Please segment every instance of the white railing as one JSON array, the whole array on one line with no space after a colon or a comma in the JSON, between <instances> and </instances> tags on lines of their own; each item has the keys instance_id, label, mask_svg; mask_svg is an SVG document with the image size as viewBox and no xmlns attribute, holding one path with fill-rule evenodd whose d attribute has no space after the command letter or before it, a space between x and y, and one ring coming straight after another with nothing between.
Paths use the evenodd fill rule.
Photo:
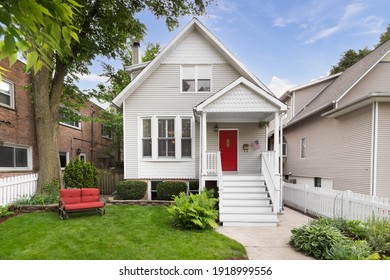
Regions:
<instances>
[{"instance_id":1,"label":"white railing","mask_svg":"<svg viewBox=\"0 0 390 280\"><path fill-rule=\"evenodd\" d=\"M31 174L27 175L16 176L12 177L0 178L0 207L11 203L23 197L30 197L34 195L36 191L37 187L38 174Z\"/></svg>"},{"instance_id":2,"label":"white railing","mask_svg":"<svg viewBox=\"0 0 390 280\"><path fill-rule=\"evenodd\" d=\"M218 156L219 152L217 151L215 152L206 152L205 157L206 155L206 159L205 174L208 175L217 175L218 171Z\"/></svg>"},{"instance_id":3,"label":"white railing","mask_svg":"<svg viewBox=\"0 0 390 280\"><path fill-rule=\"evenodd\" d=\"M350 220L357 220L366 221L374 217L377 218L388 218L390 209L389 199L355 193L348 191L341 191L329 189L325 189L296 184L284 183L283 199L285 204L316 216L323 216L333 218L341 217Z\"/></svg>"},{"instance_id":4,"label":"white railing","mask_svg":"<svg viewBox=\"0 0 390 280\"><path fill-rule=\"evenodd\" d=\"M261 172L264 177L267 187L269 193L273 204L273 212L276 213L280 212L281 191L280 180L280 175L275 172L274 170L275 152L271 151L267 152L261 152Z\"/></svg>"}]
</instances>

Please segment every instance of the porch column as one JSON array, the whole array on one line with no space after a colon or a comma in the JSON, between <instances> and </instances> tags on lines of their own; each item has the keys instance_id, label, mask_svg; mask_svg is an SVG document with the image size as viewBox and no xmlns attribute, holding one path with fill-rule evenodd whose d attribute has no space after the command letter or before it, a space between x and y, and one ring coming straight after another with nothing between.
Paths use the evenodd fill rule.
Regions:
<instances>
[{"instance_id":1,"label":"porch column","mask_svg":"<svg viewBox=\"0 0 390 280\"><path fill-rule=\"evenodd\" d=\"M201 132L201 136L202 156L202 175L206 175L206 167L207 163L206 159L207 145L207 116L206 112L202 112Z\"/></svg>"},{"instance_id":2,"label":"porch column","mask_svg":"<svg viewBox=\"0 0 390 280\"><path fill-rule=\"evenodd\" d=\"M274 171L275 173L279 173L279 162L280 150L279 137L280 123L280 117L279 112L275 112L275 116L274 120L275 125L274 132L274 150L275 154L274 165Z\"/></svg>"}]
</instances>

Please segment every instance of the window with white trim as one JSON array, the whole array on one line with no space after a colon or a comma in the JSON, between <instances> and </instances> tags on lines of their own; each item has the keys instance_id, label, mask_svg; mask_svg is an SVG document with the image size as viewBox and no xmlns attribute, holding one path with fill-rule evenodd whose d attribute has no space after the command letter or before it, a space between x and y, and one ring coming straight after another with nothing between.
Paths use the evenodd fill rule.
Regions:
<instances>
[{"instance_id":1,"label":"window with white trim","mask_svg":"<svg viewBox=\"0 0 390 280\"><path fill-rule=\"evenodd\" d=\"M0 105L11 108L14 108L14 85L10 82L9 82L4 79L0 81Z\"/></svg>"},{"instance_id":2,"label":"window with white trim","mask_svg":"<svg viewBox=\"0 0 390 280\"><path fill-rule=\"evenodd\" d=\"M0 147L0 169L21 169L25 170L27 169L31 169L31 161L32 163L31 156L32 158L31 148L27 147L23 147L8 145L3 145L1 146Z\"/></svg>"},{"instance_id":3,"label":"window with white trim","mask_svg":"<svg viewBox=\"0 0 390 280\"><path fill-rule=\"evenodd\" d=\"M161 157L175 157L175 120L173 119L158 119L158 156Z\"/></svg>"},{"instance_id":4,"label":"window with white trim","mask_svg":"<svg viewBox=\"0 0 390 280\"><path fill-rule=\"evenodd\" d=\"M183 117L181 127L182 125L181 145L181 153L182 157L192 157L192 147L191 128L191 119L187 118L184 118Z\"/></svg>"},{"instance_id":5,"label":"window with white trim","mask_svg":"<svg viewBox=\"0 0 390 280\"><path fill-rule=\"evenodd\" d=\"M307 146L306 137L302 137L301 139L300 137L300 159L306 159L306 150Z\"/></svg>"},{"instance_id":6,"label":"window with white trim","mask_svg":"<svg viewBox=\"0 0 390 280\"><path fill-rule=\"evenodd\" d=\"M142 151L143 157L151 157L152 155L152 146L151 127L151 119L149 118L144 118L146 119L142 119L142 126L143 130L142 135Z\"/></svg>"},{"instance_id":7,"label":"window with white trim","mask_svg":"<svg viewBox=\"0 0 390 280\"><path fill-rule=\"evenodd\" d=\"M184 66L181 66L181 92L211 92L211 79L212 75L211 66L199 65L196 66L192 65L188 65Z\"/></svg>"},{"instance_id":8,"label":"window with white trim","mask_svg":"<svg viewBox=\"0 0 390 280\"><path fill-rule=\"evenodd\" d=\"M66 166L69 162L69 153L67 152L59 152L60 163L60 167L63 169L65 169Z\"/></svg>"},{"instance_id":9,"label":"window with white trim","mask_svg":"<svg viewBox=\"0 0 390 280\"><path fill-rule=\"evenodd\" d=\"M60 124L61 124L75 128L80 129L81 129L81 121L80 119L81 115L79 112L75 112L69 109L64 108L60 108Z\"/></svg>"},{"instance_id":10,"label":"window with white trim","mask_svg":"<svg viewBox=\"0 0 390 280\"><path fill-rule=\"evenodd\" d=\"M101 124L101 136L109 139L112 139L112 132L111 128L103 124Z\"/></svg>"}]
</instances>

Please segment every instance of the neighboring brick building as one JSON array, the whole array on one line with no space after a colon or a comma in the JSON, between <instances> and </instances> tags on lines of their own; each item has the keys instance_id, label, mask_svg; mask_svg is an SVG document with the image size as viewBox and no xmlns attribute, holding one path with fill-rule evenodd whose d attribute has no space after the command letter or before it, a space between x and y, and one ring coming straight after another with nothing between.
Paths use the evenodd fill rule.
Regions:
<instances>
[{"instance_id":1,"label":"neighboring brick building","mask_svg":"<svg viewBox=\"0 0 390 280\"><path fill-rule=\"evenodd\" d=\"M19 60L10 68L7 60L1 60L0 66L9 70L9 72L5 72L0 83L0 177L37 172L39 169L38 146L37 148L34 120L34 110L31 100L30 91L25 88L30 82L30 77L23 69L25 64ZM90 122L78 121L80 122L68 122L60 123L59 134L59 145L61 166L63 167L70 161L79 158L87 161L91 161L91 136L92 134ZM93 161L98 168L107 168L113 165L114 159L113 152L109 152L109 144L111 140L100 123L94 123L93 140L94 148L93 157ZM91 106L93 106L95 118L99 116L99 112L103 109L97 105L89 101L80 112L82 116L90 116L91 112Z\"/></svg>"}]
</instances>

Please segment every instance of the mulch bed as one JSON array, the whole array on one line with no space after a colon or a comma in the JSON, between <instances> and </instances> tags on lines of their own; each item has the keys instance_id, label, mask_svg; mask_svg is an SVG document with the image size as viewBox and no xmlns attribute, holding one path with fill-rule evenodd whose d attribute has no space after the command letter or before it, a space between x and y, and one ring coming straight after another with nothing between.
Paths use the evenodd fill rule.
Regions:
<instances>
[{"instance_id":1,"label":"mulch bed","mask_svg":"<svg viewBox=\"0 0 390 280\"><path fill-rule=\"evenodd\" d=\"M0 218L0 224L13 217L19 215L19 213L13 213L15 214L11 214L3 217L2 215Z\"/></svg>"}]
</instances>

